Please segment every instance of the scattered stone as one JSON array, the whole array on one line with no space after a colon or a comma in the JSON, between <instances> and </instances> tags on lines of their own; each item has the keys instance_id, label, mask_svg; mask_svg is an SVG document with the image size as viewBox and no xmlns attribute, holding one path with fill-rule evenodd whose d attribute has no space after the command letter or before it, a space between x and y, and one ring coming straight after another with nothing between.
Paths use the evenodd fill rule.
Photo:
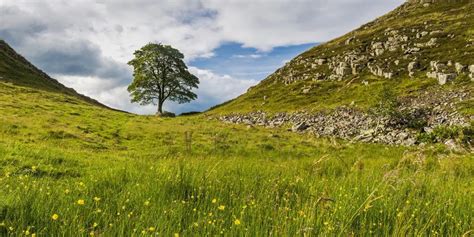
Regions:
<instances>
[{"instance_id":1,"label":"scattered stone","mask_svg":"<svg viewBox=\"0 0 474 237\"><path fill-rule=\"evenodd\" d=\"M326 63L328 61L325 59L316 59L315 63L316 62L319 66L320 64L320 66Z\"/></svg>"},{"instance_id":2,"label":"scattered stone","mask_svg":"<svg viewBox=\"0 0 474 237\"><path fill-rule=\"evenodd\" d=\"M419 62L415 61L414 62L410 62L408 65L408 68L409 76L412 77L414 76L415 71L419 69L420 67L420 66Z\"/></svg>"},{"instance_id":3,"label":"scattered stone","mask_svg":"<svg viewBox=\"0 0 474 237\"><path fill-rule=\"evenodd\" d=\"M452 139L450 139L444 142L444 143L450 151L451 150L457 150L458 148L456 142Z\"/></svg>"},{"instance_id":4,"label":"scattered stone","mask_svg":"<svg viewBox=\"0 0 474 237\"><path fill-rule=\"evenodd\" d=\"M437 77L439 85L444 85L448 82L453 80L456 79L457 75L458 74L452 73L437 73Z\"/></svg>"},{"instance_id":5,"label":"scattered stone","mask_svg":"<svg viewBox=\"0 0 474 237\"><path fill-rule=\"evenodd\" d=\"M307 123L306 125L306 122L300 122L302 123L298 123L293 126L292 129L293 132L301 132L309 128L310 127Z\"/></svg>"},{"instance_id":6,"label":"scattered stone","mask_svg":"<svg viewBox=\"0 0 474 237\"><path fill-rule=\"evenodd\" d=\"M471 81L474 81L474 65L470 65L469 68L469 72L470 72L469 76L471 79Z\"/></svg>"},{"instance_id":7,"label":"scattered stone","mask_svg":"<svg viewBox=\"0 0 474 237\"><path fill-rule=\"evenodd\" d=\"M351 37L345 41L346 46L347 45L350 45L355 39L355 37Z\"/></svg>"},{"instance_id":8,"label":"scattered stone","mask_svg":"<svg viewBox=\"0 0 474 237\"><path fill-rule=\"evenodd\" d=\"M342 62L340 62L338 66L335 70L336 74L343 77L351 74L352 70L347 64L348 63Z\"/></svg>"},{"instance_id":9,"label":"scattered stone","mask_svg":"<svg viewBox=\"0 0 474 237\"><path fill-rule=\"evenodd\" d=\"M356 140L364 142L368 142L410 146L416 144L417 135L421 131L407 128L404 122L400 123L394 123L391 119L371 113L364 112L358 109L354 106L347 106L338 108L334 110L315 113L302 112L292 113L280 113L269 115L264 112L253 112L246 114L231 114L220 117L221 121L232 123L243 124L253 126L264 126L270 128L280 127L288 124L292 125L289 130L297 132L305 132L313 134L317 136L327 136L340 138L350 140ZM451 92L440 90L436 92L436 97L431 94L425 94L406 102L402 103L401 108L408 116L423 120L427 123L421 132L429 134L433 132L433 129L439 126L469 126L469 121L474 120L474 116L466 117L459 113L452 113L453 105L452 101L458 101L471 98L469 92L465 91Z\"/></svg>"},{"instance_id":10,"label":"scattered stone","mask_svg":"<svg viewBox=\"0 0 474 237\"><path fill-rule=\"evenodd\" d=\"M465 66L457 62L456 61L455 66L456 72L459 73L459 74L464 72L466 68Z\"/></svg>"}]
</instances>

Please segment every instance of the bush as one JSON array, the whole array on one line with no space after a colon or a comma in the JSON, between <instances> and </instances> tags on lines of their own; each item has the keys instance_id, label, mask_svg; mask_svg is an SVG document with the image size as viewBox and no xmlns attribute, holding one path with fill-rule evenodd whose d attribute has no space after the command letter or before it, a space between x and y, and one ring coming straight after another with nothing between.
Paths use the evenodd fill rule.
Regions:
<instances>
[{"instance_id":1,"label":"bush","mask_svg":"<svg viewBox=\"0 0 474 237\"><path fill-rule=\"evenodd\" d=\"M166 111L162 112L164 113L158 113L156 114L158 117L162 117L173 118L177 116L174 114L174 113Z\"/></svg>"},{"instance_id":2,"label":"bush","mask_svg":"<svg viewBox=\"0 0 474 237\"><path fill-rule=\"evenodd\" d=\"M439 126L434 129L431 133L420 133L417 138L418 142L431 143L443 142L450 139L455 140L461 144L467 146L472 146L474 139L474 127L472 122L471 125L466 127L456 126Z\"/></svg>"}]
</instances>

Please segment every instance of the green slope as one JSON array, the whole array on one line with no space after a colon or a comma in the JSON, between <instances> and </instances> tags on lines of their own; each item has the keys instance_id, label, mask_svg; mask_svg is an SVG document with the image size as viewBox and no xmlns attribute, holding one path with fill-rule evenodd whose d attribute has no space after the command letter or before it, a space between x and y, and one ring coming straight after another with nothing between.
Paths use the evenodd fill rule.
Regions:
<instances>
[{"instance_id":1,"label":"green slope","mask_svg":"<svg viewBox=\"0 0 474 237\"><path fill-rule=\"evenodd\" d=\"M400 97L415 97L426 94L436 94L440 91L455 91L461 88L468 93L472 93L473 85L466 69L454 81L442 86L438 85L438 81L427 77L426 73L430 70L430 61L459 63L463 65L474 65L474 3L470 1L440 1L425 8L422 4L406 3L390 13L343 36L315 47L303 53L281 68L246 93L233 100L211 110L210 113L248 112L258 110L273 112L294 111L301 110L316 111L335 108L344 105L354 104L361 109L365 109L374 105L376 96L382 88L388 86L396 91ZM318 59L335 59L335 62L344 62L344 57L352 55L360 57L366 57L361 64L362 68L356 76L351 73L339 79L328 80L329 76L335 74L335 69L329 67L329 63L317 64ZM400 41L403 36L407 37L407 42L399 42L391 51L386 47L381 55L371 55L373 43L382 42L386 46L390 39L394 41ZM383 70L395 74L389 79L375 75L367 67L368 63L379 66ZM408 64L415 61L421 65L412 78L408 76ZM409 54L405 53L407 49L417 47L420 51ZM437 38L434 46L424 47L432 38ZM472 99L462 105L474 106ZM427 31L428 35L417 37L417 34L423 34ZM449 68L450 73L455 70L454 65ZM319 80L317 74L324 75ZM391 34L397 32L395 36Z\"/></svg>"},{"instance_id":2,"label":"green slope","mask_svg":"<svg viewBox=\"0 0 474 237\"><path fill-rule=\"evenodd\" d=\"M311 236L356 235L402 236L424 235L460 236L472 229L474 205L474 163L470 153L453 153L440 146L427 147L422 149L346 142L291 133L281 129L248 128L242 125L229 125L201 116L180 117L173 119L125 114L91 105L73 96L0 82L0 236L22 236L34 233L38 236L108 236L163 235L198 236L219 235L240 236L281 235L286 236L307 235ZM185 132L192 132L191 144L185 142Z\"/></svg>"},{"instance_id":3,"label":"green slope","mask_svg":"<svg viewBox=\"0 0 474 237\"><path fill-rule=\"evenodd\" d=\"M93 99L77 93L74 89L66 87L33 65L20 55L4 41L0 39L0 82L7 82L23 86L50 91L52 92L61 93L73 96L89 103L103 107L107 107L106 106Z\"/></svg>"},{"instance_id":4,"label":"green slope","mask_svg":"<svg viewBox=\"0 0 474 237\"><path fill-rule=\"evenodd\" d=\"M347 142L330 138L317 138L309 134L296 134L281 128L270 129L227 124L208 119L207 115L179 117L173 119L134 115L111 110L95 104L52 80L4 45L0 62L0 192L0 236L158 236L386 236L466 236L471 233L474 220L474 163L472 154L462 150L454 152L436 144L423 147L407 147ZM431 80L405 80L399 86L401 91L408 93L404 88L438 88ZM462 79L457 83L446 85L442 90L470 89L469 81ZM250 110L252 103L245 95L235 101ZM273 104L273 110L304 108L302 101L300 107L282 103L280 108ZM347 82L328 82L328 89L340 87ZM231 103L216 110L226 111L237 105ZM387 81L372 78L373 84L380 86ZM464 105L465 111L473 111L468 101ZM370 92L361 89L360 93L369 98Z\"/></svg>"}]
</instances>

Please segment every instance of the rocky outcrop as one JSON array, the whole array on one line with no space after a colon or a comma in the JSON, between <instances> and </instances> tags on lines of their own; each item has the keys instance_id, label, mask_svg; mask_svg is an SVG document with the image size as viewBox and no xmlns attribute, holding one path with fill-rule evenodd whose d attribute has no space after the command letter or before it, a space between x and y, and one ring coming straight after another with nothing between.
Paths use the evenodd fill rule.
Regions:
<instances>
[{"instance_id":1,"label":"rocky outcrop","mask_svg":"<svg viewBox=\"0 0 474 237\"><path fill-rule=\"evenodd\" d=\"M469 73L470 71L469 76L471 79L471 81L474 81L474 65L470 65L469 68Z\"/></svg>"},{"instance_id":2,"label":"rocky outcrop","mask_svg":"<svg viewBox=\"0 0 474 237\"><path fill-rule=\"evenodd\" d=\"M409 77L413 77L415 73L420 67L420 63L416 61L412 62L411 61L408 65L408 67Z\"/></svg>"},{"instance_id":3,"label":"rocky outcrop","mask_svg":"<svg viewBox=\"0 0 474 237\"><path fill-rule=\"evenodd\" d=\"M448 82L453 80L457 78L457 74L453 72L454 69L448 66L450 63L447 64L436 61L432 61L430 64L431 68L431 71L427 72L427 77L437 79L440 85L444 85Z\"/></svg>"},{"instance_id":4,"label":"rocky outcrop","mask_svg":"<svg viewBox=\"0 0 474 237\"><path fill-rule=\"evenodd\" d=\"M431 133L435 127L442 125L451 126L469 126L468 121L474 120L474 116L470 118L465 118L455 111L454 104L446 102L464 100L471 98L469 92L439 92L435 98L429 95L408 102L404 102L401 108L407 116L398 120L393 120L393 118L375 115L374 113L367 113L352 107L341 107L329 112L310 113L306 112L288 113L278 113L271 116L268 114L260 111L246 114L230 114L219 118L220 120L228 123L232 123L262 126L273 128L287 125L291 127L290 131L301 133L309 133L319 136L326 136L372 143L378 143L402 145L415 145L417 142L416 138L420 131L412 128L408 125L410 121L417 120L422 121L424 128L421 130L425 133Z\"/></svg>"}]
</instances>

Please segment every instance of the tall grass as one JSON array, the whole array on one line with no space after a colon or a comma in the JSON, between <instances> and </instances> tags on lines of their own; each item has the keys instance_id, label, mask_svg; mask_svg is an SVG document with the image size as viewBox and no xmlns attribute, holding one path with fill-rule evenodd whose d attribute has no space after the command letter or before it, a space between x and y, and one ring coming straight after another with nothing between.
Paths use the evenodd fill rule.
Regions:
<instances>
[{"instance_id":1,"label":"tall grass","mask_svg":"<svg viewBox=\"0 0 474 237\"><path fill-rule=\"evenodd\" d=\"M17 87L6 89L0 86L1 107L0 128L0 236L34 235L39 236L201 236L214 235L237 236L367 236L460 236L471 233L474 225L474 161L471 153L453 153L440 146L422 148L390 147L371 144L361 144L294 134L279 129L271 130L224 124L199 116L171 119L134 116L105 110L78 103L64 103L62 95L42 92L30 93L18 93L14 90L31 90ZM185 132L192 132L192 138L185 140Z\"/></svg>"}]
</instances>

